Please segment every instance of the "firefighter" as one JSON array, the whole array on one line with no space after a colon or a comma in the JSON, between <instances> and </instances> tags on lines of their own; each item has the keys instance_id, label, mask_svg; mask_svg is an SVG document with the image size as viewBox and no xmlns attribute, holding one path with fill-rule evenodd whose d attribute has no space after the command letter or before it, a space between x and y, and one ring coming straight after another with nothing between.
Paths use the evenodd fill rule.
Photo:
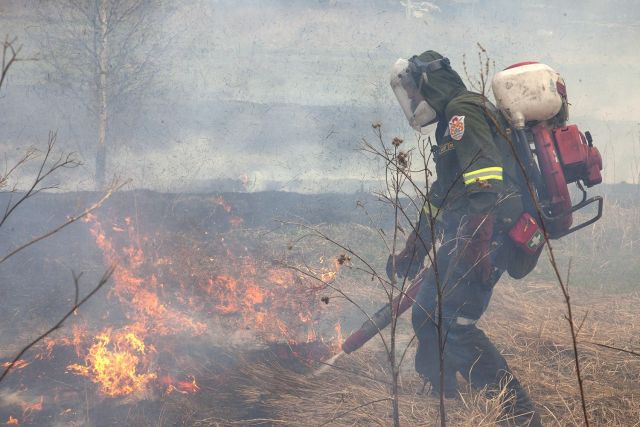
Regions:
<instances>
[{"instance_id":1,"label":"firefighter","mask_svg":"<svg viewBox=\"0 0 640 427\"><path fill-rule=\"evenodd\" d=\"M435 133L436 144L432 147L437 177L430 189L428 202L422 212L417 225L400 253L389 257L386 272L412 278L420 268L431 247L431 235L440 235L441 242L435 256L436 265L429 268L413 305L412 322L418 341L415 368L436 393L440 390L440 357L439 344L443 346L444 364L443 368L445 397L457 396L457 373L461 374L473 388L485 390L495 396L506 390L502 424L540 426L540 419L528 395L511 371L505 359L476 324L488 306L493 288L506 269L512 277L521 278L533 268L541 251L542 242L539 233L530 251L514 245L509 236L521 224L528 205L522 177L506 138L507 126L487 99L481 95L467 90L459 75L452 69L448 59L433 51L427 51L409 60L398 60L392 71L391 84L396 96L412 127L420 131L437 122ZM429 217L436 219L437 228L431 232ZM441 298L441 314L438 308L439 294Z\"/></svg>"}]
</instances>

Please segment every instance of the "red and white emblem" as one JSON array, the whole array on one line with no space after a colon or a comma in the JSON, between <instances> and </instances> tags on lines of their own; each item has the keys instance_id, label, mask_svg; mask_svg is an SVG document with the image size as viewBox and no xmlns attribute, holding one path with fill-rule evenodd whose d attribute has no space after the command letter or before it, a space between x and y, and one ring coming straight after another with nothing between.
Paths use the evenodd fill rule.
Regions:
<instances>
[{"instance_id":1,"label":"red and white emblem","mask_svg":"<svg viewBox=\"0 0 640 427\"><path fill-rule=\"evenodd\" d=\"M450 135L453 140L460 141L462 138L465 130L464 123L465 116L453 116L449 122L449 131Z\"/></svg>"}]
</instances>

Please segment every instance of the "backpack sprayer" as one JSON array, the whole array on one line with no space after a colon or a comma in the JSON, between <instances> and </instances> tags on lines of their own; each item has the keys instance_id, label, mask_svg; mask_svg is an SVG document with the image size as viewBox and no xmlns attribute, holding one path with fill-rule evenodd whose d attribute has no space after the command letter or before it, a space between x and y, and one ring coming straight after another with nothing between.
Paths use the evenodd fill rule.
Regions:
<instances>
[{"instance_id":1,"label":"backpack sprayer","mask_svg":"<svg viewBox=\"0 0 640 427\"><path fill-rule=\"evenodd\" d=\"M567 125L568 113L568 104L566 87L560 75L547 65L534 62L522 62L513 65L496 74L492 83L492 89L496 99L497 106L509 121L515 131L512 135L516 152L525 169L526 177L533 185L536 200L541 209L542 220L549 238L557 239L595 222L602 217L603 199L599 196L587 199L587 193L583 186L591 187L602 182L602 158L589 132L582 133L576 125ZM597 212L595 216L573 227L573 213L593 203L597 203ZM568 186L575 182L582 195L582 200L573 206Z\"/></svg>"},{"instance_id":2,"label":"backpack sprayer","mask_svg":"<svg viewBox=\"0 0 640 427\"><path fill-rule=\"evenodd\" d=\"M535 62L523 62L512 65L494 76L492 87L498 108L508 120L515 132L510 132L515 151L524 168L527 180L532 184L535 199L540 208L543 224L549 238L556 239L596 222L602 216L603 200L600 196L588 198L584 186L591 187L602 182L602 158L589 132L582 133L576 125L567 125L568 107L566 87L560 75L547 65ZM404 293L383 307L345 340L342 346L343 351L348 354L358 349L390 323L394 315L400 315L412 305L426 270L424 268ZM597 202L597 212L595 216L573 227L573 213ZM568 186L575 182L582 195L582 200L573 206ZM534 213L533 205L526 208Z\"/></svg>"}]
</instances>

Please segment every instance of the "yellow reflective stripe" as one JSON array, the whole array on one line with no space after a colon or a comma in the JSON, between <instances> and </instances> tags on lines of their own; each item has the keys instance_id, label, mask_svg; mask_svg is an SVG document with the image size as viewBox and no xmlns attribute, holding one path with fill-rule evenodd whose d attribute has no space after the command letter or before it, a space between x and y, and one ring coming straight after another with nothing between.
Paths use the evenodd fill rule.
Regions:
<instances>
[{"instance_id":1,"label":"yellow reflective stripe","mask_svg":"<svg viewBox=\"0 0 640 427\"><path fill-rule=\"evenodd\" d=\"M488 167L486 168L479 169L465 173L463 175L465 186L478 181L483 181L493 179L503 181L502 175L503 169L502 167Z\"/></svg>"},{"instance_id":2,"label":"yellow reflective stripe","mask_svg":"<svg viewBox=\"0 0 640 427\"><path fill-rule=\"evenodd\" d=\"M431 206L431 214L434 219L439 219L438 216L440 212L439 208L433 204L429 202L427 202L423 209L424 214L428 216L429 214L429 206Z\"/></svg>"},{"instance_id":3,"label":"yellow reflective stripe","mask_svg":"<svg viewBox=\"0 0 640 427\"><path fill-rule=\"evenodd\" d=\"M469 173L463 173L463 176L465 179L470 178L473 176L481 175L486 174L490 172L499 172L501 175L503 171L503 167L486 167L488 168L484 168L468 172Z\"/></svg>"},{"instance_id":4,"label":"yellow reflective stripe","mask_svg":"<svg viewBox=\"0 0 640 427\"><path fill-rule=\"evenodd\" d=\"M470 184L478 181L482 181L492 179L498 180L502 181L503 179L502 175L485 175L483 176L478 176L464 181L465 185L469 185Z\"/></svg>"}]
</instances>

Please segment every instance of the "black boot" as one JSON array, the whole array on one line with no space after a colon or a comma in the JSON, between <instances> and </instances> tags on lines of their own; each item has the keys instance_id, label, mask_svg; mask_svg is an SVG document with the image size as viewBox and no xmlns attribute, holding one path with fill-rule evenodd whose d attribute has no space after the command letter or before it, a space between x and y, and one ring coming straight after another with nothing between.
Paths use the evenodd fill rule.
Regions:
<instances>
[{"instance_id":1,"label":"black boot","mask_svg":"<svg viewBox=\"0 0 640 427\"><path fill-rule=\"evenodd\" d=\"M542 427L541 419L534 406L528 394L521 385L518 380L509 374L511 378L506 386L507 392L505 397L505 401L502 418L497 425L508 427Z\"/></svg>"},{"instance_id":2,"label":"black boot","mask_svg":"<svg viewBox=\"0 0 640 427\"><path fill-rule=\"evenodd\" d=\"M434 396L439 396L440 392L440 362L439 353L436 346L427 346L419 342L418 349L416 353L415 364L415 368L425 383L429 382L431 386L429 393ZM458 386L455 369L449 366L445 360L444 385L444 394L446 398L458 398Z\"/></svg>"},{"instance_id":3,"label":"black boot","mask_svg":"<svg viewBox=\"0 0 640 427\"><path fill-rule=\"evenodd\" d=\"M458 390L458 386L457 379L455 373L445 372L444 381L444 394L445 398L449 399L453 399L459 397ZM422 378L426 381L430 381L431 387L430 394L434 397L439 397L440 393L440 377L439 375L434 379Z\"/></svg>"}]
</instances>

